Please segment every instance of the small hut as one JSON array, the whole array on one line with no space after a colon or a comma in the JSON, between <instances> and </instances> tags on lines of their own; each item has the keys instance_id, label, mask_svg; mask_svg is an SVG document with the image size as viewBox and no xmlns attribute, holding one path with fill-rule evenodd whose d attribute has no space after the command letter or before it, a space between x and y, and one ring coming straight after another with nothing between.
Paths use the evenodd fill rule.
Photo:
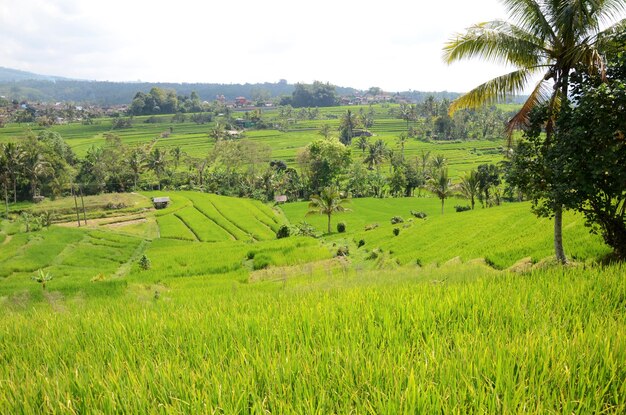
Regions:
<instances>
[{"instance_id":1,"label":"small hut","mask_svg":"<svg viewBox=\"0 0 626 415\"><path fill-rule=\"evenodd\" d=\"M153 204L156 209L162 209L167 208L170 202L170 198L168 197L153 197L152 200Z\"/></svg>"}]
</instances>

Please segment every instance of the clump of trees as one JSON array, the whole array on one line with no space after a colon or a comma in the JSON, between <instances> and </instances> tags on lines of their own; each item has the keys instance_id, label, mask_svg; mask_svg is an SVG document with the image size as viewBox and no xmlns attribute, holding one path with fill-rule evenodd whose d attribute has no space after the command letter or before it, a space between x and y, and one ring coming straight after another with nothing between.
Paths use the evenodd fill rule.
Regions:
<instances>
[{"instance_id":1,"label":"clump of trees","mask_svg":"<svg viewBox=\"0 0 626 415\"><path fill-rule=\"evenodd\" d=\"M316 81L312 84L297 83L291 96L283 97L280 102L280 105L289 105L294 108L311 107L326 107L338 105L338 98L336 93L335 86L328 83L324 83Z\"/></svg>"},{"instance_id":2,"label":"clump of trees","mask_svg":"<svg viewBox=\"0 0 626 415\"><path fill-rule=\"evenodd\" d=\"M193 113L203 111L202 104L196 92L191 92L190 96L178 95L174 89L164 89L157 87L153 87L147 94L143 92L137 92L132 101L129 110L129 114L134 115L174 114L177 113Z\"/></svg>"}]
</instances>

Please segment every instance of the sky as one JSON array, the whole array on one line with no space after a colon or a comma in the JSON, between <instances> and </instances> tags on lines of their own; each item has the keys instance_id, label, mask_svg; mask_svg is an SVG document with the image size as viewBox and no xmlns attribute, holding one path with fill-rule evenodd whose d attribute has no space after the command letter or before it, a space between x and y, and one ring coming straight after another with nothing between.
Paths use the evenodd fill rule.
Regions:
<instances>
[{"instance_id":1,"label":"sky","mask_svg":"<svg viewBox=\"0 0 626 415\"><path fill-rule=\"evenodd\" d=\"M506 12L497 0L319 0L309 1L279 0L238 0L232 1L194 0L0 0L0 66L43 74L90 80L168 82L238 83L275 82L284 79L291 83L319 81L361 89L377 86L386 91L446 91L465 92L494 76L507 72L506 68L474 61L457 62L449 66L442 62L442 47L453 35L478 22L506 18Z\"/></svg>"}]
</instances>

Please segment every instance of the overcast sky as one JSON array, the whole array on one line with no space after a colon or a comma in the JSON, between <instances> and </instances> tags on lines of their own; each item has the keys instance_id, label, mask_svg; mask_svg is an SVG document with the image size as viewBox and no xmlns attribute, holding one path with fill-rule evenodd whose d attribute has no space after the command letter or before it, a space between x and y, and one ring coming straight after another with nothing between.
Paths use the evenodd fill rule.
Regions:
<instances>
[{"instance_id":1,"label":"overcast sky","mask_svg":"<svg viewBox=\"0 0 626 415\"><path fill-rule=\"evenodd\" d=\"M213 1L171 0L0 0L0 65L43 74L94 80L234 83L275 82L283 78L291 83L317 80L364 89L376 85L387 91L409 90L436 91L443 90L463 92L504 71L501 67L474 62L461 62L448 66L442 63L441 50L444 42L473 23L507 17L498 0L360 0L319 0L303 2L291 0L232 0Z\"/></svg>"}]
</instances>

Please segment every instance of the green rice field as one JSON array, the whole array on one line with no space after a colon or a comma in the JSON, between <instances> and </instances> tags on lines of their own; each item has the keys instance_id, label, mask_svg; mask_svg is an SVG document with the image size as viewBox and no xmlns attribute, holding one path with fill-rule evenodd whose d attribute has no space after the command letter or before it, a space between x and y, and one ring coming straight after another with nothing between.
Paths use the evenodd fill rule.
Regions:
<instances>
[{"instance_id":1,"label":"green rice field","mask_svg":"<svg viewBox=\"0 0 626 415\"><path fill-rule=\"evenodd\" d=\"M0 413L391 413L622 413L626 411L626 272L623 264L602 265L598 262L609 252L598 237L589 234L580 217L570 214L565 216L564 239L572 264L564 267L550 263L552 221L533 217L527 202L458 213L452 207L465 201L450 199L442 216L438 199L427 197L395 199L354 199L349 205L351 211L333 217L333 230L338 220L346 223L348 231L315 237L297 236L277 240L274 233L282 225L306 221L323 233L326 218L306 215L306 202L272 206L255 201L195 192L154 192L133 195L122 209L107 210L103 200L90 199L87 224L62 223L28 233L16 222L0 224ZM167 195L173 201L165 210L150 209L149 197ZM44 289L30 278L40 269L53 276ZM350 248L348 257L334 257L341 245ZM412 218L410 210L426 212L426 219ZM140 257L149 258L149 269L141 268ZM401 216L405 222L391 225L392 216Z\"/></svg>"}]
</instances>

